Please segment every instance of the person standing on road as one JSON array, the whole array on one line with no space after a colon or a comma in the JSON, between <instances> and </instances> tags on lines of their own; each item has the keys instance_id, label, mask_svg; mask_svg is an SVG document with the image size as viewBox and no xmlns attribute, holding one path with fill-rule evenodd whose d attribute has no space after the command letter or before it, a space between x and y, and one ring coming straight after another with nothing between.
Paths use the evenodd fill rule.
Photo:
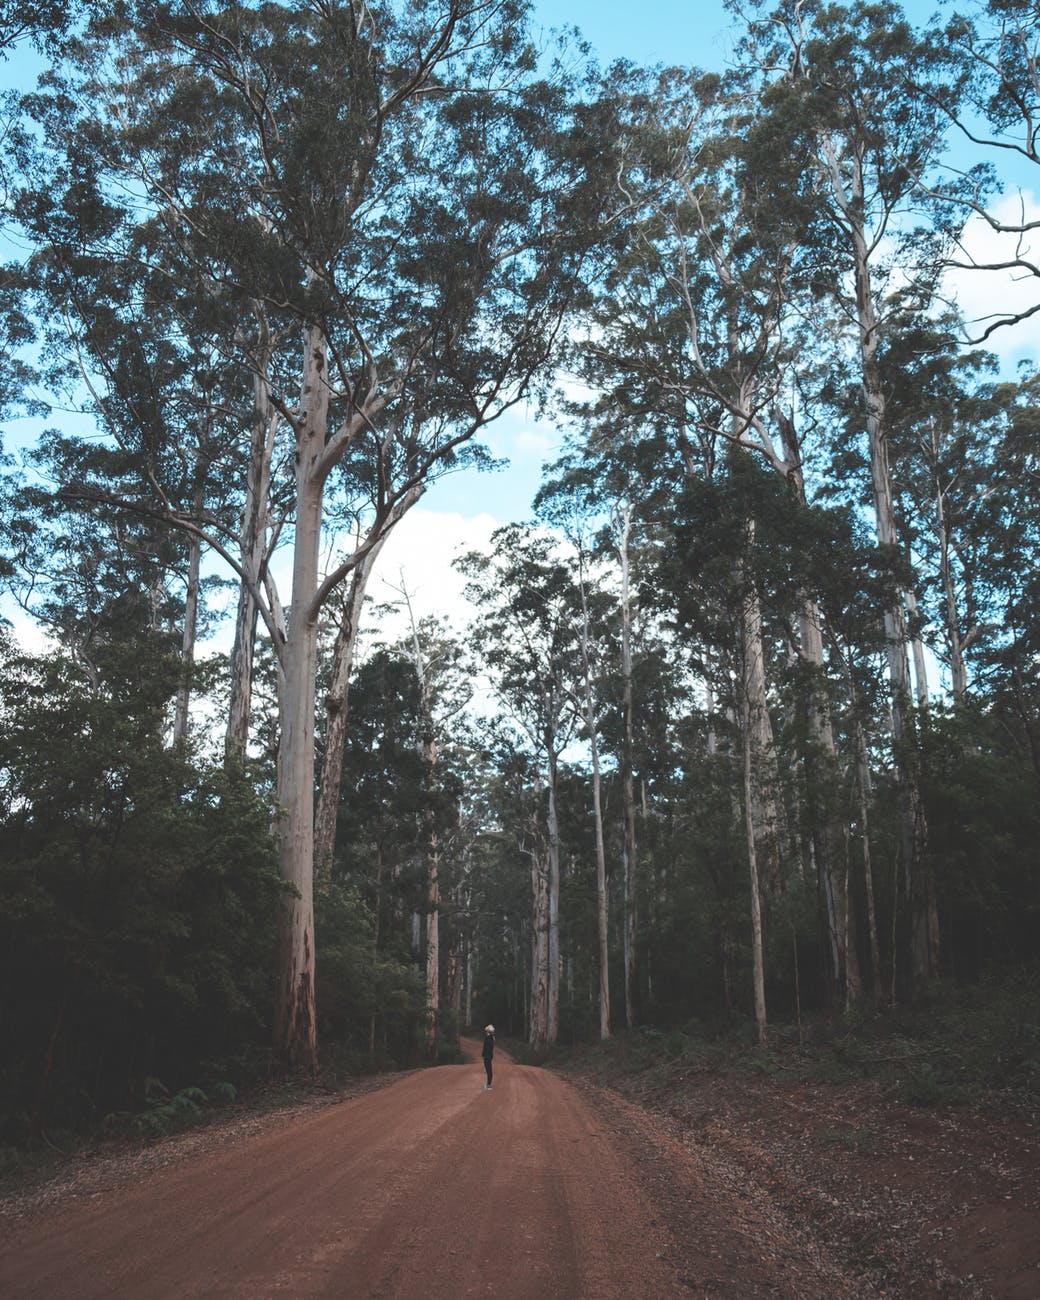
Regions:
<instances>
[{"instance_id":1,"label":"person standing on road","mask_svg":"<svg viewBox=\"0 0 1040 1300\"><path fill-rule=\"evenodd\" d=\"M495 1032L493 1024L485 1025L482 1052L483 1061L486 1073L486 1082L483 1090L488 1091L492 1089L493 1064L495 1041L494 1036Z\"/></svg>"}]
</instances>

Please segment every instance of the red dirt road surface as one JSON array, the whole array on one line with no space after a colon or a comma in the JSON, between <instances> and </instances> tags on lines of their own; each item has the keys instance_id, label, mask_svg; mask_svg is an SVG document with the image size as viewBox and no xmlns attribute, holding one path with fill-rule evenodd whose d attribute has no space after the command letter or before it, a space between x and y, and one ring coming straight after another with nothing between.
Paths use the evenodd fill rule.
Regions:
<instances>
[{"instance_id":1,"label":"red dirt road surface","mask_svg":"<svg viewBox=\"0 0 1040 1300\"><path fill-rule=\"evenodd\" d=\"M309 1092L280 1115L239 1108L210 1124L151 1144L67 1158L55 1173L0 1197L0 1300L39 1296L40 1300L325 1297L349 1300L491 1296L504 1300L690 1300L1036 1300L1040 1295L1040 1147L1034 1115L946 1108L928 1112L903 1106L869 1084L794 1083L679 1065L629 1074L570 1074L517 1066L499 1049L494 1092L485 1093L477 1043L467 1042L468 1064L355 1081L349 1101Z\"/></svg>"},{"instance_id":2,"label":"red dirt road surface","mask_svg":"<svg viewBox=\"0 0 1040 1300\"><path fill-rule=\"evenodd\" d=\"M667 1259L668 1240L611 1134L572 1086L547 1071L514 1065L499 1051L493 1092L482 1091L483 1071L478 1063L418 1071L383 1089L231 1143L135 1184L59 1205L5 1233L0 1249L0 1296L63 1299L213 1297L381 1297L661 1297L691 1294Z\"/></svg>"}]
</instances>

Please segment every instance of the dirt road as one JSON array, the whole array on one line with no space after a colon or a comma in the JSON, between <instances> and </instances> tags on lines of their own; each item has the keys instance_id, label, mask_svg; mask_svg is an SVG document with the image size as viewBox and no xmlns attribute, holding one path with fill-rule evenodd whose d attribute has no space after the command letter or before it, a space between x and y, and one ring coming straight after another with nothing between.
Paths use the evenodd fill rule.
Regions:
<instances>
[{"instance_id":1,"label":"dirt road","mask_svg":"<svg viewBox=\"0 0 1040 1300\"><path fill-rule=\"evenodd\" d=\"M513 1065L501 1051L494 1090L483 1092L480 1064L442 1067L410 1074L387 1088L235 1143L151 1177L146 1184L96 1194L87 1202L64 1203L9 1233L0 1247L0 1296L79 1300L108 1296L158 1300L164 1297L387 1297L663 1297L690 1294L669 1258L669 1239L613 1137L572 1086L547 1071Z\"/></svg>"}]
</instances>

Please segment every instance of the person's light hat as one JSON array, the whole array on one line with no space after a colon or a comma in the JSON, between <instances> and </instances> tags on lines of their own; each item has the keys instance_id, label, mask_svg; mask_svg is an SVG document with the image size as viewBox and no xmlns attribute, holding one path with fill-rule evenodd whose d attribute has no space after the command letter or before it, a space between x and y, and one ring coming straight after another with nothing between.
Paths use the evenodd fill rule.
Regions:
<instances>
[{"instance_id":1,"label":"person's light hat","mask_svg":"<svg viewBox=\"0 0 1040 1300\"><path fill-rule=\"evenodd\" d=\"M495 1031L493 1025L489 1024L489 1025L485 1026L484 1033L494 1033Z\"/></svg>"}]
</instances>

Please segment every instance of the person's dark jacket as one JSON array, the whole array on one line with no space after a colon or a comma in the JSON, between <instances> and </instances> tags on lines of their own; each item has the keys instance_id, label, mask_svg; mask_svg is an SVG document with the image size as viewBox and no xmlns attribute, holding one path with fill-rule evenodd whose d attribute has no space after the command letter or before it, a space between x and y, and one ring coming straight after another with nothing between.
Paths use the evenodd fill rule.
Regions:
<instances>
[{"instance_id":1,"label":"person's dark jacket","mask_svg":"<svg viewBox=\"0 0 1040 1300\"><path fill-rule=\"evenodd\" d=\"M494 1035L490 1034L485 1034L482 1049L482 1056L485 1061L489 1061L493 1059L495 1044Z\"/></svg>"}]
</instances>

